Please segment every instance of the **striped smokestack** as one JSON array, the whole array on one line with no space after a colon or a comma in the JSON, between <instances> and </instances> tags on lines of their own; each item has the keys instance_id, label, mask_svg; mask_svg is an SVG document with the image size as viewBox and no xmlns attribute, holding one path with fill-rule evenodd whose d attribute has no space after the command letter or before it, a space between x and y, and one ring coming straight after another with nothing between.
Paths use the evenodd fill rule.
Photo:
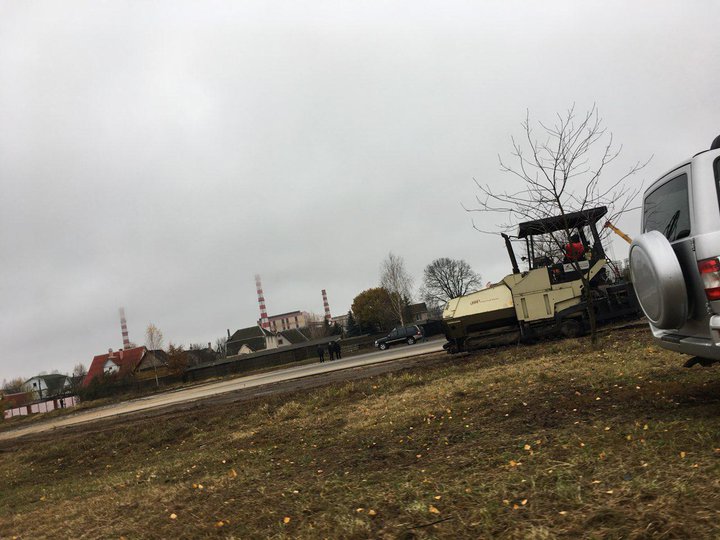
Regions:
<instances>
[{"instance_id":1,"label":"striped smokestack","mask_svg":"<svg viewBox=\"0 0 720 540\"><path fill-rule=\"evenodd\" d=\"M325 318L329 323L331 320L331 314L327 297L327 294L325 289L323 289L322 292L323 302L325 314Z\"/></svg>"},{"instance_id":2,"label":"striped smokestack","mask_svg":"<svg viewBox=\"0 0 720 540\"><path fill-rule=\"evenodd\" d=\"M119 310L121 323L121 327L123 342L123 349L127 349L131 348L128 333L126 319L124 309L122 306Z\"/></svg>"},{"instance_id":3,"label":"striped smokestack","mask_svg":"<svg viewBox=\"0 0 720 540\"><path fill-rule=\"evenodd\" d=\"M256 274L255 277L258 299L260 311L260 326L265 329L269 328L269 323L265 301L262 288L260 276Z\"/></svg>"}]
</instances>

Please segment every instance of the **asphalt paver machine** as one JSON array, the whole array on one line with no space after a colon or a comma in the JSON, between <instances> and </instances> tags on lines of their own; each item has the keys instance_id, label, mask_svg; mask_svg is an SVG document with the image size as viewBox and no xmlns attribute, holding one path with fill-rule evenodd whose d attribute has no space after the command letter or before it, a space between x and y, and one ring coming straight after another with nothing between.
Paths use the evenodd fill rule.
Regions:
<instances>
[{"instance_id":1,"label":"asphalt paver machine","mask_svg":"<svg viewBox=\"0 0 720 540\"><path fill-rule=\"evenodd\" d=\"M616 319L639 315L639 309L632 285L617 272L608 272L609 264L596 223L607 214L607 208L603 206L573 213L520 223L516 238L502 233L513 271L500 281L482 290L448 301L443 313L443 325L447 340L446 349L452 353L479 348L504 345L551 335L576 337L588 330L591 305L598 324ZM568 234L578 236L583 246L582 254L570 260L561 251L564 243L571 243ZM522 272L518 265L513 242L524 242L528 270ZM585 294L584 275L590 286L590 295Z\"/></svg>"}]
</instances>

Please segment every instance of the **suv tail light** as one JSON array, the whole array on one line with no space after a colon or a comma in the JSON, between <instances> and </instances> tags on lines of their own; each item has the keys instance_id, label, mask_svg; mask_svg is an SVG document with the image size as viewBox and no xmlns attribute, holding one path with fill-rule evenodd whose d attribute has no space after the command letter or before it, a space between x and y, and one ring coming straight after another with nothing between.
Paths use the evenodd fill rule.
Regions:
<instances>
[{"instance_id":1,"label":"suv tail light","mask_svg":"<svg viewBox=\"0 0 720 540\"><path fill-rule=\"evenodd\" d=\"M716 300L720 300L720 262L716 256L715 258L705 259L698 262L698 268L702 278L707 298L712 301Z\"/></svg>"}]
</instances>

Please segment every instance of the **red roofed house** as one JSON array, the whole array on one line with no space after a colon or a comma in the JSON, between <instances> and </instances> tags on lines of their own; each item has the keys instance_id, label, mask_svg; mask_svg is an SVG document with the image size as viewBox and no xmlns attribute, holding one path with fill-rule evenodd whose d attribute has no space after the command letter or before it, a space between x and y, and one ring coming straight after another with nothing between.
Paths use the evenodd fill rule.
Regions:
<instances>
[{"instance_id":1,"label":"red roofed house","mask_svg":"<svg viewBox=\"0 0 720 540\"><path fill-rule=\"evenodd\" d=\"M133 373L148 351L144 346L122 350L114 351L111 348L108 353L95 356L82 383L83 388L88 386L93 379L101 374L122 373Z\"/></svg>"}]
</instances>

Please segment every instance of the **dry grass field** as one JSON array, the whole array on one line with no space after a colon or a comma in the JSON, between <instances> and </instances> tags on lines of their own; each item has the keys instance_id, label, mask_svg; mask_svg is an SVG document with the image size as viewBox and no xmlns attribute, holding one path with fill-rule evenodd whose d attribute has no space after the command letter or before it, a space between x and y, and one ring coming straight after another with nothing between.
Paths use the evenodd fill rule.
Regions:
<instances>
[{"instance_id":1,"label":"dry grass field","mask_svg":"<svg viewBox=\"0 0 720 540\"><path fill-rule=\"evenodd\" d=\"M293 393L112 424L105 423L36 438L5 443L0 449L0 538L402 538L664 538L720 538L720 367L683 369L684 357L652 347L644 328L604 333L599 350L590 348L589 340L559 341L487 351L460 358L447 357L415 369Z\"/></svg>"}]
</instances>

